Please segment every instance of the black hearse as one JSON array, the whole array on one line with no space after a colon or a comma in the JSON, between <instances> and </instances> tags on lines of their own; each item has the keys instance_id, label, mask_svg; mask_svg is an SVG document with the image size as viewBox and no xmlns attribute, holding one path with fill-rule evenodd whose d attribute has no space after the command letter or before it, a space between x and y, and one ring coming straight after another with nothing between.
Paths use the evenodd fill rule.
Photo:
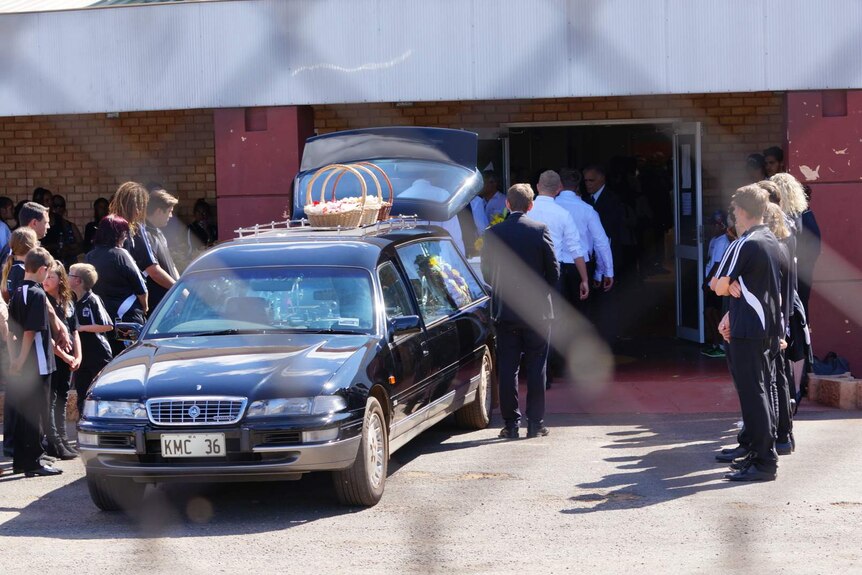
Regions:
<instances>
[{"instance_id":1,"label":"black hearse","mask_svg":"<svg viewBox=\"0 0 862 575\"><path fill-rule=\"evenodd\" d=\"M144 326L119 324L118 335L134 343L105 368L88 392L77 440L85 463L90 496L99 508L109 511L139 502L146 484L182 480L198 482L289 479L314 471L331 471L338 500L349 505L374 505L383 494L389 455L425 429L452 413L461 425L475 429L488 426L494 393L491 375L495 351L487 292L445 230L421 223L416 217L396 217L354 229L318 228L292 223L242 230L239 238L208 251L190 265ZM453 192L454 204L433 200L432 218L441 219L467 202L476 192L476 172L433 151L435 159L381 161L378 155L356 157L332 156L332 145L324 162L374 161L390 172L396 194L392 213L401 213L397 193L404 189L398 178L425 175ZM297 176L298 191L316 166ZM424 205L412 198L411 211L420 211Z\"/></svg>"}]
</instances>

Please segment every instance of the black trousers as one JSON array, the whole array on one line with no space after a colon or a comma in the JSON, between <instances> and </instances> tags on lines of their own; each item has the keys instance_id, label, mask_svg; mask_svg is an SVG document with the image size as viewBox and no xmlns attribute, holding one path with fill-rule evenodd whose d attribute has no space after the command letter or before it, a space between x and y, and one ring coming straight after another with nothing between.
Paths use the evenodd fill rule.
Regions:
<instances>
[{"instance_id":1,"label":"black trousers","mask_svg":"<svg viewBox=\"0 0 862 575\"><path fill-rule=\"evenodd\" d=\"M10 382L8 399L12 401L13 407L18 414L15 420L13 468L25 471L36 469L40 467L40 459L44 453L41 442L40 420L46 412L47 393L50 385L51 375L23 374Z\"/></svg>"},{"instance_id":2,"label":"black trousers","mask_svg":"<svg viewBox=\"0 0 862 575\"><path fill-rule=\"evenodd\" d=\"M67 364L58 359L56 371L52 374L51 379L50 391L48 399L48 411L47 418L48 424L46 427L45 432L50 443L59 439L66 439L66 410L68 395L70 388L71 371Z\"/></svg>"},{"instance_id":3,"label":"black trousers","mask_svg":"<svg viewBox=\"0 0 862 575\"><path fill-rule=\"evenodd\" d=\"M106 364L88 365L83 365L74 373L73 384L77 394L77 398L78 418L82 417L87 392L89 388L96 376Z\"/></svg>"},{"instance_id":4,"label":"black trousers","mask_svg":"<svg viewBox=\"0 0 862 575\"><path fill-rule=\"evenodd\" d=\"M796 394L791 395L791 387L793 379L792 367L787 359L785 351L780 351L772 357L773 364L772 369L774 375L775 387L775 395L774 402L776 410L775 422L776 424L777 442L789 442L789 435L792 431L792 413L790 401ZM788 375L788 368L791 369Z\"/></svg>"},{"instance_id":5,"label":"black trousers","mask_svg":"<svg viewBox=\"0 0 862 575\"><path fill-rule=\"evenodd\" d=\"M770 340L732 338L729 343L732 375L739 397L742 413L744 429L740 436L740 442L755 453L754 465L760 470L773 471L777 468L777 455L775 451L775 432L771 394L768 388L772 382L770 355Z\"/></svg>"},{"instance_id":6,"label":"black trousers","mask_svg":"<svg viewBox=\"0 0 862 575\"><path fill-rule=\"evenodd\" d=\"M523 354L527 383L526 414L529 422L538 423L543 420L545 408L545 364L548 350L549 328L543 326L541 334L528 327L503 322L497 324L497 349L499 388L501 414L507 427L516 427L520 424L521 412L519 408L518 385L518 377L521 359Z\"/></svg>"}]
</instances>

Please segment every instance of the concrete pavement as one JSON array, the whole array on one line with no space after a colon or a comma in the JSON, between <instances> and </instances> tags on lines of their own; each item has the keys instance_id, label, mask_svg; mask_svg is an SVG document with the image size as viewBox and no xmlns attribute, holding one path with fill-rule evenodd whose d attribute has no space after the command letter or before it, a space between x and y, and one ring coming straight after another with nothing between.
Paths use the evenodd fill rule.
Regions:
<instances>
[{"instance_id":1,"label":"concrete pavement","mask_svg":"<svg viewBox=\"0 0 862 575\"><path fill-rule=\"evenodd\" d=\"M134 518L99 512L89 500L80 462L60 462L66 473L58 478L0 477L0 572L5 573L183 573L683 573L862 573L862 445L856 440L862 430L860 412L802 410L797 421L798 452L781 460L778 481L764 484L732 484L722 480L724 468L712 459L716 449L732 441L736 419L733 414L555 415L548 418L553 433L544 439L496 440L496 428L461 434L445 421L393 455L383 501L372 509L345 509L334 502L326 475L309 476L298 482L149 488L144 511Z\"/></svg>"}]
</instances>

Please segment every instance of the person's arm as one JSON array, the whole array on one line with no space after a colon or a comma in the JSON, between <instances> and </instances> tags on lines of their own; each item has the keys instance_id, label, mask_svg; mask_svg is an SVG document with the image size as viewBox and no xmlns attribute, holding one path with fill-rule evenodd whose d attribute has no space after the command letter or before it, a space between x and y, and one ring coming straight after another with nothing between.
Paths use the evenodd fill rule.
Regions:
<instances>
[{"instance_id":1,"label":"person's arm","mask_svg":"<svg viewBox=\"0 0 862 575\"><path fill-rule=\"evenodd\" d=\"M613 260L610 241L602 225L598 214L593 208L587 220L588 224L588 231L593 240L593 246L596 259L596 270L594 280L603 282L604 291L608 291L613 284L614 271L613 270ZM597 283L593 286L598 287Z\"/></svg>"},{"instance_id":2,"label":"person's arm","mask_svg":"<svg viewBox=\"0 0 862 575\"><path fill-rule=\"evenodd\" d=\"M485 232L489 225L488 219L485 214L484 205L484 201L478 196L471 201L471 211L475 225L477 229L477 235L481 237Z\"/></svg>"},{"instance_id":3,"label":"person's arm","mask_svg":"<svg viewBox=\"0 0 862 575\"><path fill-rule=\"evenodd\" d=\"M0 300L0 341L8 341L8 337L9 333L8 328L8 307L6 303Z\"/></svg>"},{"instance_id":4,"label":"person's arm","mask_svg":"<svg viewBox=\"0 0 862 575\"><path fill-rule=\"evenodd\" d=\"M168 289L174 285L175 281L159 264L153 264L146 268L145 274L161 287Z\"/></svg>"},{"instance_id":5,"label":"person's arm","mask_svg":"<svg viewBox=\"0 0 862 575\"><path fill-rule=\"evenodd\" d=\"M148 293L145 292L136 296L141 306L143 311L145 314L149 312L148 305Z\"/></svg>"},{"instance_id":6,"label":"person's arm","mask_svg":"<svg viewBox=\"0 0 862 575\"><path fill-rule=\"evenodd\" d=\"M113 325L94 325L80 325L78 329L79 332L88 333L104 333L109 332L113 330Z\"/></svg>"},{"instance_id":7,"label":"person's arm","mask_svg":"<svg viewBox=\"0 0 862 575\"><path fill-rule=\"evenodd\" d=\"M581 278L579 289L579 296L581 300L586 300L589 295L589 278L585 262L583 257L577 257L574 262Z\"/></svg>"},{"instance_id":8,"label":"person's arm","mask_svg":"<svg viewBox=\"0 0 862 575\"><path fill-rule=\"evenodd\" d=\"M10 373L15 374L21 373L20 372L32 347L35 337L35 331L24 331L19 349L18 354L13 360L10 367Z\"/></svg>"},{"instance_id":9,"label":"person's arm","mask_svg":"<svg viewBox=\"0 0 862 575\"><path fill-rule=\"evenodd\" d=\"M45 306L48 314L48 318L54 338L55 344L67 352L71 350L72 343L69 332L56 314L54 308L50 305L46 298L45 302Z\"/></svg>"},{"instance_id":10,"label":"person's arm","mask_svg":"<svg viewBox=\"0 0 862 575\"><path fill-rule=\"evenodd\" d=\"M543 235L542 250L544 276L548 284L555 287L559 280L560 274L559 263L555 255L554 250L553 242L548 229L544 227Z\"/></svg>"}]
</instances>

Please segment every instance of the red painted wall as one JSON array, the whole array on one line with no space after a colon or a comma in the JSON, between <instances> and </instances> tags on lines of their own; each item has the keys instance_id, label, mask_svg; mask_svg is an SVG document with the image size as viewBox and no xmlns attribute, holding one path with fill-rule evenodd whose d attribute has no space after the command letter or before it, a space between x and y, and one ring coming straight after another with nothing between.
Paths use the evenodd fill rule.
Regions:
<instances>
[{"instance_id":1,"label":"red painted wall","mask_svg":"<svg viewBox=\"0 0 862 575\"><path fill-rule=\"evenodd\" d=\"M787 94L788 138L787 168L792 174L813 189L812 207L822 233L823 253L817 263L810 307L814 352L821 356L832 350L848 358L854 375L862 378L862 239L859 228L862 217L862 90L822 92L795 92Z\"/></svg>"},{"instance_id":2,"label":"red painted wall","mask_svg":"<svg viewBox=\"0 0 862 575\"><path fill-rule=\"evenodd\" d=\"M305 140L313 134L313 110L309 107L271 107L244 109L214 109L214 121L218 225L220 240L231 239L238 227L284 220L283 214L291 203L292 181L298 171Z\"/></svg>"}]
</instances>

